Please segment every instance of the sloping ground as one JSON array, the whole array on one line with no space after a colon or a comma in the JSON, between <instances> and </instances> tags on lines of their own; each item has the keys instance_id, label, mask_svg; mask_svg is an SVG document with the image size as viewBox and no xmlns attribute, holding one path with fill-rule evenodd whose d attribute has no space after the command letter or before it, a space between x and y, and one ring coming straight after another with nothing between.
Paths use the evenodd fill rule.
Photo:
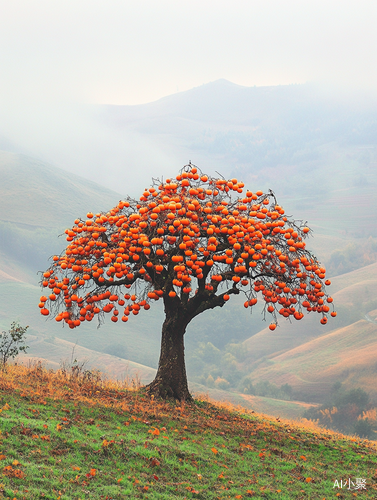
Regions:
<instances>
[{"instance_id":1,"label":"sloping ground","mask_svg":"<svg viewBox=\"0 0 377 500\"><path fill-rule=\"evenodd\" d=\"M354 306L356 302L366 303L375 299L375 292L377 284L377 280L372 277L363 281L351 285L346 287L339 291L334 294L334 300L339 304L350 306Z\"/></svg>"},{"instance_id":2,"label":"sloping ground","mask_svg":"<svg viewBox=\"0 0 377 500\"><path fill-rule=\"evenodd\" d=\"M324 396L336 380L344 383L346 387L361 387L372 395L373 400L377 400L377 388L375 383L377 351L377 325L367 320L361 320L353 324L336 330L306 343L280 355L270 357L268 364L253 371L252 375L255 379L270 380L277 384L289 383L300 393L318 398Z\"/></svg>"},{"instance_id":3,"label":"sloping ground","mask_svg":"<svg viewBox=\"0 0 377 500\"><path fill-rule=\"evenodd\" d=\"M34 273L21 261L16 259L11 255L0 248L0 285L3 283L12 282L23 283L37 281Z\"/></svg>"},{"instance_id":4,"label":"sloping ground","mask_svg":"<svg viewBox=\"0 0 377 500\"><path fill-rule=\"evenodd\" d=\"M47 338L39 336L28 336L28 344L30 348L27 355L21 354L16 360L24 365L33 364L40 361L44 366L55 370L64 366L69 371L72 364L83 365L82 370L99 370L104 377L121 381L134 379L144 385L152 381L156 373L156 369L129 360L103 353L83 347L59 338ZM251 396L235 392L209 388L189 381L189 389L196 395L207 396L215 401L226 402L266 414L289 419L299 420L303 414L305 410L316 405L295 401L278 400L265 397Z\"/></svg>"},{"instance_id":5,"label":"sloping ground","mask_svg":"<svg viewBox=\"0 0 377 500\"><path fill-rule=\"evenodd\" d=\"M333 233L334 229L360 236L367 237L370 235L376 236L375 224L376 216L376 206L374 202L375 196L375 175L370 174L370 183L363 187L361 197L359 192L355 190L354 186L348 188L336 189L335 186L327 194L325 203L317 202L310 208L305 208L303 212L307 221L313 221L316 227L320 228L321 232ZM333 183L336 182L336 173L331 169ZM339 169L338 174L344 173ZM356 173L352 174L355 178Z\"/></svg>"},{"instance_id":6,"label":"sloping ground","mask_svg":"<svg viewBox=\"0 0 377 500\"><path fill-rule=\"evenodd\" d=\"M331 331L340 326L344 326L363 318L366 313L373 308L375 302L377 306L377 298L375 292L377 285L377 263L334 278L329 289L334 299L335 309L339 311L338 317L330 319L327 325L321 325L319 321L321 316L315 313L310 314L302 320L289 322L279 318L279 327L273 332L266 328L242 343L248 353L242 365L245 369L248 366L253 367L255 362L265 356L270 357L290 350L320 336L326 335Z\"/></svg>"},{"instance_id":7,"label":"sloping ground","mask_svg":"<svg viewBox=\"0 0 377 500\"><path fill-rule=\"evenodd\" d=\"M334 298L335 308L338 312L338 317L330 319L327 325L323 326L319 324L320 315L311 313L300 322L280 321L279 327L273 333L267 328L247 340L243 344L247 350L247 356L241 365L243 370L249 370L252 381L267 380L278 385L289 383L294 389L297 397L317 401L326 396L334 382L339 381L349 388L360 387L370 393L373 398L377 400L377 388L375 383L377 352L377 330L376 313L377 297L375 291L377 287L377 264L373 264L352 272L333 278L330 289Z\"/></svg>"},{"instance_id":8,"label":"sloping ground","mask_svg":"<svg viewBox=\"0 0 377 500\"><path fill-rule=\"evenodd\" d=\"M347 273L331 278L332 283L330 289L333 294L350 286L359 283L371 280L377 280L377 263L373 263L373 264L366 266L351 272Z\"/></svg>"},{"instance_id":9,"label":"sloping ground","mask_svg":"<svg viewBox=\"0 0 377 500\"><path fill-rule=\"evenodd\" d=\"M0 221L24 225L25 229L29 226L44 228L48 227L58 228L67 224L72 225L74 219L79 216L84 217L88 211L109 210L119 201L121 195L88 180L33 158L20 154L0 151L0 175L1 179L0 194Z\"/></svg>"},{"instance_id":10,"label":"sloping ground","mask_svg":"<svg viewBox=\"0 0 377 500\"><path fill-rule=\"evenodd\" d=\"M0 151L0 270L2 274L0 282L4 281L4 273L16 279L33 284L37 282L36 272L46 268L50 255L60 252L66 243L64 238L57 238L67 227L71 227L76 217L85 217L88 211L106 211L112 208L122 196L90 181L25 155Z\"/></svg>"},{"instance_id":11,"label":"sloping ground","mask_svg":"<svg viewBox=\"0 0 377 500\"><path fill-rule=\"evenodd\" d=\"M208 397L215 401L222 402L229 402L235 406L243 407L252 410L256 412L283 418L298 420L302 417L305 411L318 405L311 403L307 403L299 401L288 401L265 397L261 397L234 392L215 389L211 389L195 384L189 384L190 388L194 394L198 395L202 398Z\"/></svg>"},{"instance_id":12,"label":"sloping ground","mask_svg":"<svg viewBox=\"0 0 377 500\"><path fill-rule=\"evenodd\" d=\"M95 369L114 379L121 380L125 379L126 377L139 379L142 384L146 384L152 380L155 374L156 370L147 366L114 356L89 349L59 338L47 339L41 337L29 336L28 341L30 348L27 355L20 355L19 360L25 363L29 360L40 360L50 367L55 368L64 365L69 368L76 359L78 365L83 365L83 370L91 370Z\"/></svg>"},{"instance_id":13,"label":"sloping ground","mask_svg":"<svg viewBox=\"0 0 377 500\"><path fill-rule=\"evenodd\" d=\"M377 490L377 467L376 443L339 435L329 431L295 425L292 421L281 421L227 405L217 405L200 398L193 404L152 399L139 392L125 390L124 385L112 380L84 380L80 377L72 378L36 367L11 366L0 379L2 442L1 459L3 497L30 500L41 498L76 500L88 498L121 500L147 498L155 500L169 500L173 498L198 498L206 500L256 498L289 500L293 499L350 498L360 493L363 499L375 499ZM349 478L362 478L365 489L356 493L334 490L334 479Z\"/></svg>"},{"instance_id":14,"label":"sloping ground","mask_svg":"<svg viewBox=\"0 0 377 500\"><path fill-rule=\"evenodd\" d=\"M20 354L16 362L26 365L41 362L43 366L56 370L63 367L70 371L70 367L74 365L82 366L82 370L99 370L104 377L121 381L134 379L144 385L153 380L156 370L148 366L81 346L57 337L47 337L43 335L28 335L27 341L29 348L27 354ZM317 405L296 401L287 401L264 397L253 396L235 392L206 387L189 381L189 388L194 394L203 397L208 397L216 401L229 402L234 405L239 405L254 411L278 417L299 420L307 409Z\"/></svg>"}]
</instances>

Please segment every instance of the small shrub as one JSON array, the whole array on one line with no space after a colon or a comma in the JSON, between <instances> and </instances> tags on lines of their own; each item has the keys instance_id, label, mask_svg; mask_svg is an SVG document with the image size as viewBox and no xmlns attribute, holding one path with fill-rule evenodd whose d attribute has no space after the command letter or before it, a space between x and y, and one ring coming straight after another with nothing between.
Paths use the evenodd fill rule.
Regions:
<instances>
[{"instance_id":1,"label":"small shrub","mask_svg":"<svg viewBox=\"0 0 377 500\"><path fill-rule=\"evenodd\" d=\"M30 347L25 344L25 336L28 326L24 327L20 326L17 322L12 322L10 330L4 331L0 334L0 368L5 371L6 365L9 359L15 359L21 351L25 352Z\"/></svg>"}]
</instances>

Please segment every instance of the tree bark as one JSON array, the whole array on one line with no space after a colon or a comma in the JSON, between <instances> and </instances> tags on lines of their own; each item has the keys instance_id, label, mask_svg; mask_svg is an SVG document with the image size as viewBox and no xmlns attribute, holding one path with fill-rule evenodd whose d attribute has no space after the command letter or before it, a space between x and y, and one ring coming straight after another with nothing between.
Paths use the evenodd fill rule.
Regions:
<instances>
[{"instance_id":1,"label":"tree bark","mask_svg":"<svg viewBox=\"0 0 377 500\"><path fill-rule=\"evenodd\" d=\"M162 329L161 349L158 370L155 379L150 384L146 386L146 392L151 395L165 399L172 398L179 400L192 401L192 397L188 389L184 355L184 335L189 322L185 316L181 307L176 307L177 303L168 299L165 302L165 311L166 317Z\"/></svg>"}]
</instances>

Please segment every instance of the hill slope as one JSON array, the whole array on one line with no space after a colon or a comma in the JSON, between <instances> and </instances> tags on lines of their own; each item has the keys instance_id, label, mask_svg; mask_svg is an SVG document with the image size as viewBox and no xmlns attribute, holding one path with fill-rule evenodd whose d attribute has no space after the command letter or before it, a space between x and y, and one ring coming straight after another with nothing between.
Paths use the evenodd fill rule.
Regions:
<instances>
[{"instance_id":1,"label":"hill slope","mask_svg":"<svg viewBox=\"0 0 377 500\"><path fill-rule=\"evenodd\" d=\"M326 325L319 325L319 314L310 314L299 322L295 321L291 323L286 321L280 321L279 328L272 332L266 327L257 334L244 341L243 345L248 353L245 363L249 364L259 358L290 349L303 343L307 340L323 335L335 328L339 323L348 325L356 320L362 319L368 311L374 309L373 305L377 300L373 292L377 284L377 263L371 265L331 279L330 292L333 296L336 310L341 310L341 314Z\"/></svg>"},{"instance_id":2,"label":"hill slope","mask_svg":"<svg viewBox=\"0 0 377 500\"><path fill-rule=\"evenodd\" d=\"M30 226L34 229L64 227L71 224L77 216L84 216L90 210L95 212L112 208L123 196L93 182L28 156L19 154L0 151L0 174L1 178L0 221L20 225L26 228Z\"/></svg>"},{"instance_id":3,"label":"hill slope","mask_svg":"<svg viewBox=\"0 0 377 500\"><path fill-rule=\"evenodd\" d=\"M363 498L374 499L377 491L376 474L377 461L375 443L304 428L251 413L246 410L217 406L199 399L195 405L150 400L139 393L131 392L111 381L86 380L80 377L69 378L37 368L11 367L0 381L0 399L2 414L2 490L8 499L22 494L22 498L29 500L42 496L64 500L77 500L88 495L94 498L148 498L158 500L177 498L199 498L203 499L263 497L267 499L318 498L344 495L339 483L342 478L362 478L366 488L362 491Z\"/></svg>"},{"instance_id":4,"label":"hill slope","mask_svg":"<svg viewBox=\"0 0 377 500\"><path fill-rule=\"evenodd\" d=\"M375 291L377 284L377 263L332 279L334 302L339 313L338 317L332 322L324 327L317 325L318 319L315 315L310 315L301 322L292 324L282 323L278 331L271 332L266 329L242 343L248 351L243 367L250 366L250 375L253 380L268 380L278 384L288 383L295 388L297 396L319 400L327 393L335 381L340 381L347 387L361 387L372 395L373 399L377 401L377 390L374 382L377 350L377 325L374 319L374 315L377 302Z\"/></svg>"},{"instance_id":5,"label":"hill slope","mask_svg":"<svg viewBox=\"0 0 377 500\"><path fill-rule=\"evenodd\" d=\"M71 225L76 217L84 217L89 210L97 211L109 209L117 203L122 196L99 185L25 155L0 151L0 175L1 179L0 192L0 271L18 279L35 283L35 273L45 267L47 259L53 252L60 252L64 242L56 237Z\"/></svg>"},{"instance_id":6,"label":"hill slope","mask_svg":"<svg viewBox=\"0 0 377 500\"><path fill-rule=\"evenodd\" d=\"M329 393L331 388L336 381L342 382L347 387L361 387L372 395L373 401L377 401L377 394L375 382L377 349L377 325L366 320L361 320L355 323L309 341L280 355L274 355L269 358L268 366L257 368L252 374L256 379L270 380L277 384L289 383L295 389L295 393L306 399L312 397L312 400L321 400Z\"/></svg>"}]
</instances>

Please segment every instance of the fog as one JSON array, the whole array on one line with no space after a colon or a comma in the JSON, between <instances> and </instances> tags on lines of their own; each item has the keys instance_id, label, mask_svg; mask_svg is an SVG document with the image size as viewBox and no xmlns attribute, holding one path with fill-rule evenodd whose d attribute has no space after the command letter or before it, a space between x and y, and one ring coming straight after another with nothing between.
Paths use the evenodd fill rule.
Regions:
<instances>
[{"instance_id":1,"label":"fog","mask_svg":"<svg viewBox=\"0 0 377 500\"><path fill-rule=\"evenodd\" d=\"M110 3L37 0L31 3L26 0L16 0L10 3L3 2L0 24L0 66L0 148L25 153L97 181L108 187L135 195L156 171L171 174L188 161L207 161L211 170L220 162L209 155L191 157L190 146L196 140L193 130L183 129L178 134L160 132L160 121L150 122L148 131L132 126L117 128L103 120L94 104L134 105L151 102L222 78L244 87L313 83L333 93L334 98L342 94L344 102L349 102L350 92L373 92L377 82L377 69L374 55L377 39L375 28L377 5L371 1L350 2L330 1L253 1L217 2L214 10L212 2L195 0L185 5L170 1L114 1ZM190 140L182 140L184 132L190 132Z\"/></svg>"},{"instance_id":2,"label":"fog","mask_svg":"<svg viewBox=\"0 0 377 500\"><path fill-rule=\"evenodd\" d=\"M166 0L159 2L148 0L137 2L116 0L106 3L100 1L44 0L17 0L3 3L0 34L1 48L1 93L4 99L30 101L64 99L88 102L119 104L138 104L152 101L167 95L222 78L247 86L273 85L319 81L349 86L372 87L377 84L377 70L374 56L377 38L375 28L377 5L371 0L350 1L298 0L235 1L230 4L224 0L216 2L192 0L188 5Z\"/></svg>"},{"instance_id":3,"label":"fog","mask_svg":"<svg viewBox=\"0 0 377 500\"><path fill-rule=\"evenodd\" d=\"M27 103L22 110L12 110L4 105L2 109L3 120L0 126L0 149L18 152L37 158L68 171L89 179L122 194L137 196L140 190L144 188L145 180L140 183L134 169L140 174L140 168L148 175L148 182L158 162L158 168L170 163L180 166L180 162L172 160L171 155L149 139L131 131L124 132L112 129L97 120L95 109L87 105L52 103L48 105L44 103Z\"/></svg>"}]
</instances>

